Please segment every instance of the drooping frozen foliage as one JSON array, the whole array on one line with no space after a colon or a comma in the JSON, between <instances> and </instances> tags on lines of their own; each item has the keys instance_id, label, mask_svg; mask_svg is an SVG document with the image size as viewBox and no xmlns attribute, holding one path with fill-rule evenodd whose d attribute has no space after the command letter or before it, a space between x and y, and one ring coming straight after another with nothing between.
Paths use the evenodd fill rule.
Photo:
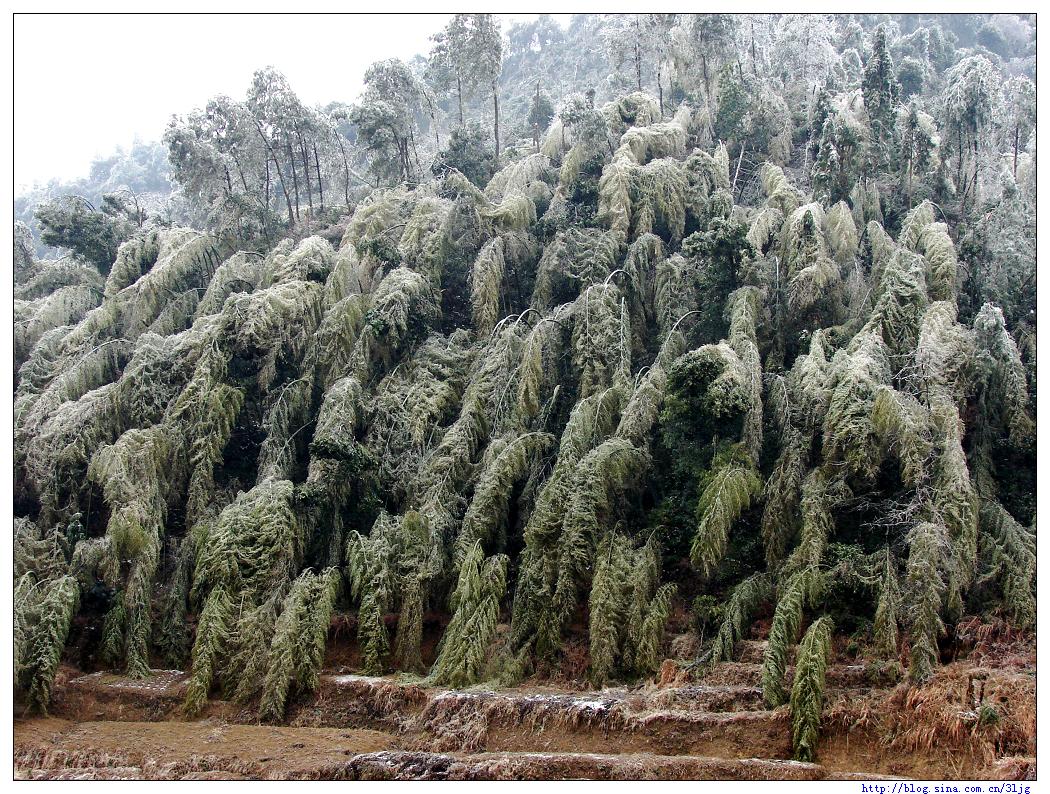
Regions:
<instances>
[{"instance_id":1,"label":"drooping frozen foliage","mask_svg":"<svg viewBox=\"0 0 1050 794\"><path fill-rule=\"evenodd\" d=\"M796 665L796 671L791 693L791 704L794 753L799 760L808 761L815 760L821 716L823 709L826 668L828 664L833 623L829 616L823 616L812 624L799 644Z\"/></svg>"},{"instance_id":2,"label":"drooping frozen foliage","mask_svg":"<svg viewBox=\"0 0 1050 794\"><path fill-rule=\"evenodd\" d=\"M790 707L795 756L817 758L829 652L842 632L881 664L899 660L917 687L933 676L962 617L982 613L1029 632L1035 624L1035 138L1019 81L997 98L998 60L882 30L789 16L763 31L708 30L706 17L660 14L668 49L640 45L588 95L591 61L579 58L579 76L530 74L527 95L501 76L498 37L451 23L421 72L393 60L374 65L354 108L307 109L272 69L258 73L245 103L220 98L168 131L173 174L202 231L147 219L122 221L78 214L71 257L38 262L23 231L16 242L14 427L15 681L28 706L45 710L60 661L88 660L144 678L159 661L189 669L186 712L200 714L211 696L234 700L277 722L317 685L334 643L342 663L373 676L399 671L448 688L566 673L600 686L654 676L670 648L696 648L696 665L678 658L676 676L733 660L739 644L769 629L761 666L762 695L769 708ZM478 111L478 69L485 73L486 130L468 122ZM923 67L890 70L898 50ZM84 265L97 250L108 251L106 267Z\"/></svg>"}]
</instances>

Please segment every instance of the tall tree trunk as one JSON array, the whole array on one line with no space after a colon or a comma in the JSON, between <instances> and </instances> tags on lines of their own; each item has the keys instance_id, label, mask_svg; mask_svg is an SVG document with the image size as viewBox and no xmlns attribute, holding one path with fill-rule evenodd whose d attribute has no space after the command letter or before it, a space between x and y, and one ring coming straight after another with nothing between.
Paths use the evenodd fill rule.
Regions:
<instances>
[{"instance_id":1,"label":"tall tree trunk","mask_svg":"<svg viewBox=\"0 0 1050 794\"><path fill-rule=\"evenodd\" d=\"M972 205L976 204L978 189L979 161L978 137L975 133L973 140L974 162L974 170L972 188Z\"/></svg>"},{"instance_id":2,"label":"tall tree trunk","mask_svg":"<svg viewBox=\"0 0 1050 794\"><path fill-rule=\"evenodd\" d=\"M913 181L913 158L909 157L908 161L907 178L907 187L908 209L911 210L912 206L912 199L913 189L912 185Z\"/></svg>"},{"instance_id":3,"label":"tall tree trunk","mask_svg":"<svg viewBox=\"0 0 1050 794\"><path fill-rule=\"evenodd\" d=\"M751 23L751 54L753 66L753 71L756 76L758 75L757 66L757 60L754 29L754 21L752 18Z\"/></svg>"},{"instance_id":4,"label":"tall tree trunk","mask_svg":"<svg viewBox=\"0 0 1050 794\"><path fill-rule=\"evenodd\" d=\"M313 145L314 161L316 169L317 180L320 196L321 213L323 213L325 208L324 199L323 186L320 169L318 153L317 152L316 141Z\"/></svg>"},{"instance_id":5,"label":"tall tree trunk","mask_svg":"<svg viewBox=\"0 0 1050 794\"><path fill-rule=\"evenodd\" d=\"M494 127L495 151L497 166L500 153L500 138L499 115L499 108L498 85L497 80L494 78L492 82L492 87L494 107Z\"/></svg>"},{"instance_id":6,"label":"tall tree trunk","mask_svg":"<svg viewBox=\"0 0 1050 794\"><path fill-rule=\"evenodd\" d=\"M808 84L808 61L810 37L810 30L809 19L807 16L807 21L805 29L803 55L803 79L804 83Z\"/></svg>"},{"instance_id":7,"label":"tall tree trunk","mask_svg":"<svg viewBox=\"0 0 1050 794\"><path fill-rule=\"evenodd\" d=\"M813 139L814 125L811 120L809 127L809 132L804 152L804 157L802 175L811 185L812 177L809 166L810 152L813 147ZM810 114L812 114L812 91L810 97Z\"/></svg>"},{"instance_id":8,"label":"tall tree trunk","mask_svg":"<svg viewBox=\"0 0 1050 794\"><path fill-rule=\"evenodd\" d=\"M657 81L659 100L659 106L662 119L664 112L663 88L662 83L662 62L659 62L657 68Z\"/></svg>"},{"instance_id":9,"label":"tall tree trunk","mask_svg":"<svg viewBox=\"0 0 1050 794\"><path fill-rule=\"evenodd\" d=\"M1013 159L1013 176L1016 181L1019 145L1019 124L1015 128Z\"/></svg>"},{"instance_id":10,"label":"tall tree trunk","mask_svg":"<svg viewBox=\"0 0 1050 794\"><path fill-rule=\"evenodd\" d=\"M231 152L231 158L235 165L240 183L241 183L247 197L254 198L251 194L251 192L248 187L243 168L240 161L235 154Z\"/></svg>"},{"instance_id":11,"label":"tall tree trunk","mask_svg":"<svg viewBox=\"0 0 1050 794\"><path fill-rule=\"evenodd\" d=\"M287 152L289 159L289 165L292 174L295 199L295 219L298 223L300 219L300 198L297 171L295 167L294 154L290 139L286 141L287 147Z\"/></svg>"},{"instance_id":12,"label":"tall tree trunk","mask_svg":"<svg viewBox=\"0 0 1050 794\"><path fill-rule=\"evenodd\" d=\"M240 181L244 190L246 195L250 195L251 191L249 189L244 172L238 160L234 158L235 163Z\"/></svg>"},{"instance_id":13,"label":"tall tree trunk","mask_svg":"<svg viewBox=\"0 0 1050 794\"><path fill-rule=\"evenodd\" d=\"M288 213L288 222L289 228L295 220L290 195L287 190L286 184L275 153L272 153L273 162L277 171L279 180L286 202Z\"/></svg>"},{"instance_id":14,"label":"tall tree trunk","mask_svg":"<svg viewBox=\"0 0 1050 794\"><path fill-rule=\"evenodd\" d=\"M959 190L960 202L960 213L965 213L967 195L970 185L970 175L969 164L962 162L964 152L968 157L969 147L968 141L965 149L960 150L960 172L961 186ZM962 145L960 140L960 147Z\"/></svg>"},{"instance_id":15,"label":"tall tree trunk","mask_svg":"<svg viewBox=\"0 0 1050 794\"><path fill-rule=\"evenodd\" d=\"M539 152L539 140L540 132L538 123L534 121L532 127L532 132L535 152ZM540 81L538 79L536 85L536 90L534 106L538 103L540 91Z\"/></svg>"},{"instance_id":16,"label":"tall tree trunk","mask_svg":"<svg viewBox=\"0 0 1050 794\"><path fill-rule=\"evenodd\" d=\"M414 136L414 132L410 130L410 137L412 149L415 158L417 170L419 173L422 180L423 175L423 170L421 165L417 147Z\"/></svg>"},{"instance_id":17,"label":"tall tree trunk","mask_svg":"<svg viewBox=\"0 0 1050 794\"><path fill-rule=\"evenodd\" d=\"M423 95L427 102L428 106L429 114L431 121L431 126L434 132L435 138L435 142L437 149L440 149L440 136L436 121L436 115L434 109L434 104L428 92L424 91Z\"/></svg>"},{"instance_id":18,"label":"tall tree trunk","mask_svg":"<svg viewBox=\"0 0 1050 794\"><path fill-rule=\"evenodd\" d=\"M635 46L635 59L636 75L637 89L640 93L642 89L641 74L641 54L639 42L636 39Z\"/></svg>"},{"instance_id":19,"label":"tall tree trunk","mask_svg":"<svg viewBox=\"0 0 1050 794\"><path fill-rule=\"evenodd\" d=\"M293 217L291 201L286 186L276 153L265 134L259 121L255 120L258 133L275 166L284 196L286 200L289 216L289 226L293 222ZM267 197L269 194L269 184L270 178L269 169L267 165Z\"/></svg>"},{"instance_id":20,"label":"tall tree trunk","mask_svg":"<svg viewBox=\"0 0 1050 794\"><path fill-rule=\"evenodd\" d=\"M307 148L300 132L296 132L299 142L300 153L302 157L304 165L304 173L306 181L307 193L311 222L313 218L314 212L312 198L312 182L310 174L310 163Z\"/></svg>"},{"instance_id":21,"label":"tall tree trunk","mask_svg":"<svg viewBox=\"0 0 1050 794\"><path fill-rule=\"evenodd\" d=\"M462 78L457 73L457 90L459 114L459 125L462 129L464 125L464 108L463 99Z\"/></svg>"},{"instance_id":22,"label":"tall tree trunk","mask_svg":"<svg viewBox=\"0 0 1050 794\"><path fill-rule=\"evenodd\" d=\"M736 187L744 154L746 147L746 140L741 143L741 148L731 188L732 195L736 196Z\"/></svg>"},{"instance_id":23,"label":"tall tree trunk","mask_svg":"<svg viewBox=\"0 0 1050 794\"><path fill-rule=\"evenodd\" d=\"M342 135L338 135L337 141L340 149L344 167L344 193L345 203L348 209L350 206L349 187L350 171L346 154L345 147L343 142Z\"/></svg>"}]
</instances>

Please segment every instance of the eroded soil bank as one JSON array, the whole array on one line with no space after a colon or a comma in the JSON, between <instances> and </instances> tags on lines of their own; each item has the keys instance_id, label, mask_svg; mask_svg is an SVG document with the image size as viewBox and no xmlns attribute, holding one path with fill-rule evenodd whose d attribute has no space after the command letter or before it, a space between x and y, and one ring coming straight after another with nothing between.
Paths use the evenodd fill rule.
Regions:
<instances>
[{"instance_id":1,"label":"eroded soil bank","mask_svg":"<svg viewBox=\"0 0 1050 794\"><path fill-rule=\"evenodd\" d=\"M15 718L15 764L17 777L44 779L597 779L859 779L892 777L1017 779L1035 776L1034 652L1022 648L945 665L927 687L917 689L888 681L874 668L840 659L828 671L829 692L819 764L791 762L791 727L788 709L766 710L757 684L762 642L742 642L735 662L718 665L697 682L669 663L660 681L641 686L590 691L541 685L494 690L447 691L392 677L374 678L327 671L316 694L292 703L284 725L261 725L252 706L212 700L202 718L190 722L181 715L187 674L158 670L144 682L100 672L85 675L68 666L61 669L49 717Z\"/></svg>"}]
</instances>

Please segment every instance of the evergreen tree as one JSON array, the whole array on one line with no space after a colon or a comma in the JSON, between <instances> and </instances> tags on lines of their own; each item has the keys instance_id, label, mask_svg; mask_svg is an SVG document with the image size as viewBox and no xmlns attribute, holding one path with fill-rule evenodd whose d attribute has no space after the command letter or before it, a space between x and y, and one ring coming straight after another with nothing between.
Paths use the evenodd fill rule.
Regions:
<instances>
[{"instance_id":1,"label":"evergreen tree","mask_svg":"<svg viewBox=\"0 0 1050 794\"><path fill-rule=\"evenodd\" d=\"M870 154L868 158L867 170L870 176L883 171L890 165L892 153L896 150L893 140L896 127L896 110L900 89L894 70L893 60L887 47L885 29L881 27L875 31L871 53L865 65L861 88L871 131Z\"/></svg>"},{"instance_id":2,"label":"evergreen tree","mask_svg":"<svg viewBox=\"0 0 1050 794\"><path fill-rule=\"evenodd\" d=\"M529 110L526 120L528 128L533 138L534 147L538 150L540 137L549 127L554 115L554 107L549 97L540 91L540 85L537 81L536 91L530 103Z\"/></svg>"}]
</instances>

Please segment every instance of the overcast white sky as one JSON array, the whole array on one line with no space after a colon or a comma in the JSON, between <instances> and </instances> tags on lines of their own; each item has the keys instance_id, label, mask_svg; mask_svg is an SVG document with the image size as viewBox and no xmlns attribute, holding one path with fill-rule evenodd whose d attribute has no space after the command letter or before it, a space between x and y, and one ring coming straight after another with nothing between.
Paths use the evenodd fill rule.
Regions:
<instances>
[{"instance_id":1,"label":"overcast white sky","mask_svg":"<svg viewBox=\"0 0 1050 794\"><path fill-rule=\"evenodd\" d=\"M243 99L254 70L271 64L284 73L299 96L308 104L355 100L364 71L373 61L390 57L408 58L429 49L428 37L444 25L449 14L267 16L115 15L18 15L14 17L14 129L16 190L53 177L68 179L86 175L92 158L131 144L135 138L154 140L161 136L171 115L202 106L211 95L223 94ZM534 15L502 15L505 30L509 20L534 17Z\"/></svg>"}]
</instances>

